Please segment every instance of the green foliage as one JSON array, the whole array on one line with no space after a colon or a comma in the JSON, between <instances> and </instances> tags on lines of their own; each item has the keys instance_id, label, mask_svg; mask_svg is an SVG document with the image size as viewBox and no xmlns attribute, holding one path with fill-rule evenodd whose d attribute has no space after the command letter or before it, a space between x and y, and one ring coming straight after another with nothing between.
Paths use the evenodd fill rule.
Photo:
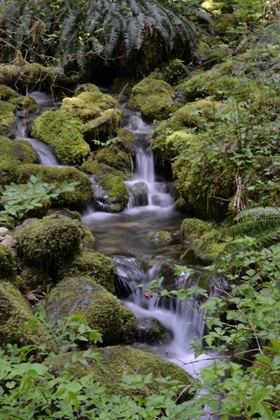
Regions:
<instances>
[{"instance_id":1,"label":"green foliage","mask_svg":"<svg viewBox=\"0 0 280 420\"><path fill-rule=\"evenodd\" d=\"M1 42L4 49L4 57L9 53L21 50L28 51L29 56L37 61L39 57L60 60L63 65L73 61L77 62L80 66L84 65L87 58L95 55L103 59L123 57L141 49L146 39L150 37L153 31L157 32L163 40L166 49L172 50L176 42L186 42L194 38L194 28L189 19L171 4L157 0L152 2L145 0L129 0L118 2L107 0L98 0L87 4L81 1L73 0L60 0L56 2L49 0L38 2L34 0L10 0L3 3L1 11L1 23L3 38ZM195 13L196 9L191 7L190 14ZM19 29L15 31L14 26L17 21Z\"/></svg>"},{"instance_id":2,"label":"green foliage","mask_svg":"<svg viewBox=\"0 0 280 420\"><path fill-rule=\"evenodd\" d=\"M51 419L77 419L82 420L106 419L113 420L136 419L140 420L158 418L183 420L192 418L199 419L198 414L202 414L201 404L196 401L188 401L178 405L174 400L180 388L178 381L164 378L158 379L163 391L157 394L150 392L149 386L154 379L151 373L143 377L139 373L124 374L121 386L133 394L122 397L107 394L105 388L98 383L93 381L90 374L79 378L71 377L69 373L71 366L77 363L86 366L93 360L98 363L99 355L89 347L83 351L83 355L77 360L77 354L74 350L81 344L88 346L91 341L95 343L101 341L101 336L97 331L90 329L82 316L73 315L61 321L56 322L53 316L46 320L44 308L39 306L37 314L25 324L28 331L33 331L42 326L47 330L47 338L56 344L55 350L48 351L45 345L18 347L9 345L4 349L0 349L0 418L14 418L25 420L32 418L40 420ZM52 371L51 366L52 361L59 356L62 362L65 352L70 352L71 356L68 363L61 363L59 371ZM39 359L47 356L43 364ZM35 360L33 355L35 351L37 355Z\"/></svg>"},{"instance_id":3,"label":"green foliage","mask_svg":"<svg viewBox=\"0 0 280 420\"><path fill-rule=\"evenodd\" d=\"M77 182L68 183L66 179L62 184L60 188L58 188L53 184L49 184L42 181L43 172L39 172L36 176L31 175L26 187L23 185L19 185L12 183L8 186L6 186L1 198L1 200L4 204L4 210L0 210L0 221L6 222L8 217L11 216L18 220L23 220L29 212L35 209L43 207L44 202L49 202L50 199L58 197L61 193L73 191L78 184Z\"/></svg>"}]
</instances>

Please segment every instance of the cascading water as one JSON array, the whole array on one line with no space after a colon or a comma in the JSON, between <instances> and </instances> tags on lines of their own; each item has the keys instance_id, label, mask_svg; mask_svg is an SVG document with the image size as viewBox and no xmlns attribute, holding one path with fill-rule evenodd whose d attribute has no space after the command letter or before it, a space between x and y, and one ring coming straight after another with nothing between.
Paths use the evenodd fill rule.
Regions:
<instances>
[{"instance_id":1,"label":"cascading water","mask_svg":"<svg viewBox=\"0 0 280 420\"><path fill-rule=\"evenodd\" d=\"M45 166L61 166L54 154L51 148L46 144L36 139L28 137L26 134L26 122L25 118L21 116L17 118L16 133L16 139L25 141L29 143L37 154L38 155L39 163ZM53 100L50 96L40 92L34 92L30 94L42 108L44 110L51 109L54 105Z\"/></svg>"}]
</instances>

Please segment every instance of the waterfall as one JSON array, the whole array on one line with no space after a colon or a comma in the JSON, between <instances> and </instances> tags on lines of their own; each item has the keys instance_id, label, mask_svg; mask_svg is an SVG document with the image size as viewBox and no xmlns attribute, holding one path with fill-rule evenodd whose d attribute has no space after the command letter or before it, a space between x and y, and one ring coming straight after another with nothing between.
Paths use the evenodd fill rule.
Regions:
<instances>
[{"instance_id":1,"label":"waterfall","mask_svg":"<svg viewBox=\"0 0 280 420\"><path fill-rule=\"evenodd\" d=\"M42 142L37 139L31 138L26 135L26 119L23 117L18 117L16 127L16 134L15 138L18 140L23 140L29 143L37 154L39 161L39 163L45 166L61 166L54 154L50 146ZM55 104L53 98L45 93L35 91L28 95L36 100L37 104L41 106L43 110L47 110L53 108Z\"/></svg>"},{"instance_id":2,"label":"waterfall","mask_svg":"<svg viewBox=\"0 0 280 420\"><path fill-rule=\"evenodd\" d=\"M126 182L131 194L127 209L128 210L138 207L148 206L149 210L158 207L167 209L171 209L173 206L173 199L170 193L170 184L166 182L156 182L153 153L150 146L151 142L152 126L145 123L140 116L134 115L130 113L125 119L122 127L134 133L135 135L135 145L134 147L136 156L135 163L135 175L133 180Z\"/></svg>"}]
</instances>

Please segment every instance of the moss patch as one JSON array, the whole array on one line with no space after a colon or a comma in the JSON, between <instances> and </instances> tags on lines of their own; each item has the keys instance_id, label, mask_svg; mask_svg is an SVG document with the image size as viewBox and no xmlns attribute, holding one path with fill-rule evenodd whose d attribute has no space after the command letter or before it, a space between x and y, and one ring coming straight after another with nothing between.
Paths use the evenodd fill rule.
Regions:
<instances>
[{"instance_id":1,"label":"moss patch","mask_svg":"<svg viewBox=\"0 0 280 420\"><path fill-rule=\"evenodd\" d=\"M98 198L105 206L104 211L107 207L107 211L115 213L120 212L124 210L128 203L129 197L129 192L122 178L114 175L109 174L107 175L97 176L96 179L97 183L101 186L105 194L100 195Z\"/></svg>"},{"instance_id":2,"label":"moss patch","mask_svg":"<svg viewBox=\"0 0 280 420\"><path fill-rule=\"evenodd\" d=\"M79 182L74 191L61 194L56 198L52 198L51 202L53 206L64 207L71 209L78 209L87 204L90 200L93 194L93 190L92 185L87 176L80 171L74 168L69 168L51 167L40 165L25 165L20 168L20 172L18 180L19 183L27 183L31 175L36 175L39 171L43 171L43 181L60 187L62 183L66 180L69 182Z\"/></svg>"},{"instance_id":3,"label":"moss patch","mask_svg":"<svg viewBox=\"0 0 280 420\"><path fill-rule=\"evenodd\" d=\"M172 236L170 232L166 231L151 231L146 234L146 239L151 242L162 243L167 243L172 241Z\"/></svg>"},{"instance_id":4,"label":"moss patch","mask_svg":"<svg viewBox=\"0 0 280 420\"><path fill-rule=\"evenodd\" d=\"M154 119L161 120L168 118L170 114L176 111L182 105L173 100L173 90L169 84L161 80L149 78L145 78L133 88L131 97L127 105L130 108L141 112L144 118L148 121L152 122Z\"/></svg>"},{"instance_id":5,"label":"moss patch","mask_svg":"<svg viewBox=\"0 0 280 420\"><path fill-rule=\"evenodd\" d=\"M89 154L90 148L83 138L82 131L83 126L81 121L63 108L62 110L48 111L45 112L35 120L32 130L32 136L50 145L54 151L57 158L65 165L70 165L81 164Z\"/></svg>"},{"instance_id":6,"label":"moss patch","mask_svg":"<svg viewBox=\"0 0 280 420\"><path fill-rule=\"evenodd\" d=\"M13 141L5 137L0 137L0 184L5 185L9 184L11 182L17 182L19 172L21 165L29 163L38 163L38 158L35 152L30 144L23 140L19 140Z\"/></svg>"},{"instance_id":7,"label":"moss patch","mask_svg":"<svg viewBox=\"0 0 280 420\"><path fill-rule=\"evenodd\" d=\"M221 239L221 235L219 231L213 223L207 222L194 218L190 218L184 220L181 225L180 230L183 238L186 242L186 253L190 250L194 251L196 255L204 260L208 261L212 261L216 259L219 254L224 250L225 244Z\"/></svg>"},{"instance_id":8,"label":"moss patch","mask_svg":"<svg viewBox=\"0 0 280 420\"><path fill-rule=\"evenodd\" d=\"M15 279L16 271L16 265L13 253L11 249L6 246L0 244L0 279L1 281L6 280L13 280Z\"/></svg>"},{"instance_id":9,"label":"moss patch","mask_svg":"<svg viewBox=\"0 0 280 420\"><path fill-rule=\"evenodd\" d=\"M127 153L119 148L118 145L111 145L109 146L99 150L97 153L95 158L98 163L103 163L111 167L123 172L125 174L131 171L131 159Z\"/></svg>"},{"instance_id":10,"label":"moss patch","mask_svg":"<svg viewBox=\"0 0 280 420\"><path fill-rule=\"evenodd\" d=\"M181 382L185 390L180 397L180 401L192 398L187 389L190 382L190 377L185 371L174 364L163 359L157 355L146 351L140 350L127 346L114 346L100 349L98 349L101 357L100 364L90 358L88 361L88 366L84 366L79 363L69 370L74 377L80 377L89 373L92 375L93 380L98 382L105 386L109 394L122 395L131 395L132 392L139 396L139 390L132 391L130 388L128 392L120 385L121 379L124 373L131 374L139 374L145 376L152 372L154 378L158 378L175 379ZM168 380L165 385L164 382L154 381L148 385L150 392L161 395L163 387L169 387ZM65 354L61 363L66 363L71 358L71 354ZM55 370L59 367L54 363L50 363L50 370Z\"/></svg>"},{"instance_id":11,"label":"moss patch","mask_svg":"<svg viewBox=\"0 0 280 420\"><path fill-rule=\"evenodd\" d=\"M67 276L76 276L83 275L92 278L98 284L104 287L108 292L115 293L114 280L114 265L112 260L108 257L96 252L83 251L81 254L77 254L70 263L66 264L60 268L59 273L59 277L63 278Z\"/></svg>"},{"instance_id":12,"label":"moss patch","mask_svg":"<svg viewBox=\"0 0 280 420\"><path fill-rule=\"evenodd\" d=\"M15 233L15 238L17 242L16 249L19 257L29 265L45 269L52 277L56 276L59 265L63 262L72 258L74 254L80 250L82 234L81 230L77 221L57 216L49 216L40 220L29 226L22 228Z\"/></svg>"},{"instance_id":13,"label":"moss patch","mask_svg":"<svg viewBox=\"0 0 280 420\"><path fill-rule=\"evenodd\" d=\"M67 277L56 286L50 294L46 302L46 306L48 317L52 314L58 319L60 319L71 314L82 314L86 319L90 327L99 331L103 336L103 345L109 345L118 344L120 340L122 320L121 319L121 306L117 298L95 282L89 277L81 277Z\"/></svg>"}]
</instances>

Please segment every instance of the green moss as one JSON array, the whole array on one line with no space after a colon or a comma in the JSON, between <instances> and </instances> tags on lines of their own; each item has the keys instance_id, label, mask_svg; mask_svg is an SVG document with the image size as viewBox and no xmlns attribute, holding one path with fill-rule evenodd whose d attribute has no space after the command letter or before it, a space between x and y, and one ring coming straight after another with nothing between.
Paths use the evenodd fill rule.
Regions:
<instances>
[{"instance_id":1,"label":"green moss","mask_svg":"<svg viewBox=\"0 0 280 420\"><path fill-rule=\"evenodd\" d=\"M13 98L17 98L18 95L17 95L16 91L11 88L7 86L3 85L0 84L0 100L4 101L8 101Z\"/></svg>"},{"instance_id":2,"label":"green moss","mask_svg":"<svg viewBox=\"0 0 280 420\"><path fill-rule=\"evenodd\" d=\"M12 126L14 121L14 117L15 105L11 104L8 102L1 100L0 103L0 134L4 136L8 136L11 134Z\"/></svg>"},{"instance_id":3,"label":"green moss","mask_svg":"<svg viewBox=\"0 0 280 420\"><path fill-rule=\"evenodd\" d=\"M60 319L71 314L80 314L85 317L90 327L99 331L103 336L103 345L113 345L119 343L121 334L121 328L122 324L121 317L121 306L117 298L111 294L101 286L88 277L79 276L81 277L67 277L57 285L49 295L46 303L46 307L48 316L52 314L58 319Z\"/></svg>"},{"instance_id":4,"label":"green moss","mask_svg":"<svg viewBox=\"0 0 280 420\"><path fill-rule=\"evenodd\" d=\"M26 89L27 86L36 86L36 89L46 91L53 87L56 75L52 67L45 67L37 63L29 63L21 57L17 57L14 64L9 64L1 65L0 70L0 78L10 84L16 86L20 89Z\"/></svg>"},{"instance_id":5,"label":"green moss","mask_svg":"<svg viewBox=\"0 0 280 420\"><path fill-rule=\"evenodd\" d=\"M107 175L99 176L96 180L98 183L106 193L106 198L103 197L104 203L109 206L109 211L114 213L116 212L120 212L124 210L128 203L129 197L129 192L122 178L114 175L109 174Z\"/></svg>"},{"instance_id":6,"label":"green moss","mask_svg":"<svg viewBox=\"0 0 280 420\"><path fill-rule=\"evenodd\" d=\"M128 107L141 112L144 118L151 122L155 119L158 120L162 120L167 118L182 105L173 100L173 90L169 84L161 80L153 79L148 77L140 82L133 88L133 92L131 97L127 104Z\"/></svg>"},{"instance_id":7,"label":"green moss","mask_svg":"<svg viewBox=\"0 0 280 420\"><path fill-rule=\"evenodd\" d=\"M123 344L131 344L136 341L137 338L139 333L139 329L136 318L132 311L127 308L123 306L121 306L121 313L122 323L120 341Z\"/></svg>"},{"instance_id":8,"label":"green moss","mask_svg":"<svg viewBox=\"0 0 280 420\"><path fill-rule=\"evenodd\" d=\"M44 269L55 278L60 264L72 258L74 254L80 250L82 233L77 221L57 216L49 216L40 220L29 226L22 228L15 233L16 245L16 250L19 257L29 265Z\"/></svg>"},{"instance_id":9,"label":"green moss","mask_svg":"<svg viewBox=\"0 0 280 420\"><path fill-rule=\"evenodd\" d=\"M93 194L93 190L92 185L87 176L77 169L69 167L67 168L55 167L51 167L39 165L25 165L20 168L18 182L21 183L27 183L31 175L36 175L39 171L43 171L43 181L60 187L65 179L69 182L80 182L73 192L68 192L61 194L56 198L51 198L52 206L65 207L72 209L78 209L87 204L90 200Z\"/></svg>"},{"instance_id":10,"label":"green moss","mask_svg":"<svg viewBox=\"0 0 280 420\"><path fill-rule=\"evenodd\" d=\"M0 244L0 279L1 281L6 280L13 280L15 279L16 271L16 265L13 253L11 249L6 246Z\"/></svg>"},{"instance_id":11,"label":"green moss","mask_svg":"<svg viewBox=\"0 0 280 420\"><path fill-rule=\"evenodd\" d=\"M104 163L99 163L95 160L91 161L87 160L89 161L84 162L81 167L83 171L87 173L87 174L96 175L100 174L103 175L109 174L116 175L123 177L124 174L120 171Z\"/></svg>"},{"instance_id":12,"label":"green moss","mask_svg":"<svg viewBox=\"0 0 280 420\"><path fill-rule=\"evenodd\" d=\"M168 121L169 126L172 130L177 131L187 127L196 127L200 130L204 130L210 122L217 122L222 119L225 114L229 112L232 107L225 103L215 101L207 100L198 100L198 101L191 103L185 105L177 111L175 113Z\"/></svg>"},{"instance_id":13,"label":"green moss","mask_svg":"<svg viewBox=\"0 0 280 420\"><path fill-rule=\"evenodd\" d=\"M96 154L95 158L98 163L103 163L122 172L126 174L127 173L131 171L131 159L129 155L124 151L119 148L118 145L111 145L106 147L99 150Z\"/></svg>"},{"instance_id":14,"label":"green moss","mask_svg":"<svg viewBox=\"0 0 280 420\"><path fill-rule=\"evenodd\" d=\"M29 163L38 163L38 158L31 145L25 141L20 140L14 141L4 137L0 137L0 184L5 185L9 184L11 182L17 182L19 171L22 164Z\"/></svg>"},{"instance_id":15,"label":"green moss","mask_svg":"<svg viewBox=\"0 0 280 420\"><path fill-rule=\"evenodd\" d=\"M76 92L80 92L75 96L71 98L65 98L62 103L62 109L63 109L69 112L74 116L79 118L85 122L91 119L97 118L102 115L103 111L111 108L116 107L116 101L110 95L101 93L99 89L95 86L91 89L88 84L88 90L81 91L82 87L78 88L80 90L76 90Z\"/></svg>"},{"instance_id":16,"label":"green moss","mask_svg":"<svg viewBox=\"0 0 280 420\"><path fill-rule=\"evenodd\" d=\"M222 252L226 244L220 240L221 235L219 231L213 223L207 222L194 218L188 218L183 221L180 228L181 234L187 245L186 249L186 253L190 250L194 251L195 254L204 260L208 261L212 261L216 259L218 255Z\"/></svg>"},{"instance_id":17,"label":"green moss","mask_svg":"<svg viewBox=\"0 0 280 420\"><path fill-rule=\"evenodd\" d=\"M82 133L82 124L80 120L72 116L72 114L65 110L57 110L53 111L46 111L34 121L32 132L32 136L48 144L52 147L57 158L65 165L70 165L81 164L86 158L89 155L90 149L89 145L84 141Z\"/></svg>"},{"instance_id":18,"label":"green moss","mask_svg":"<svg viewBox=\"0 0 280 420\"><path fill-rule=\"evenodd\" d=\"M119 140L119 142L117 144L119 148L123 148L126 152L131 154L133 152L132 150L134 143L135 138L135 134L128 130L123 129L119 129L117 133L117 137Z\"/></svg>"},{"instance_id":19,"label":"green moss","mask_svg":"<svg viewBox=\"0 0 280 420\"><path fill-rule=\"evenodd\" d=\"M197 75L191 78L186 82L178 86L178 90L183 92L183 98L186 102L195 100L199 98L203 98L210 96L214 99L219 101L231 97L241 101L251 99L253 99L259 90L257 83L246 77L235 77L227 75L221 77L216 70L210 70Z\"/></svg>"},{"instance_id":20,"label":"green moss","mask_svg":"<svg viewBox=\"0 0 280 420\"><path fill-rule=\"evenodd\" d=\"M184 64L182 60L178 59L172 59L162 67L162 69L164 80L172 85L175 85L181 82L184 77L186 77L189 72L187 68Z\"/></svg>"},{"instance_id":21,"label":"green moss","mask_svg":"<svg viewBox=\"0 0 280 420\"><path fill-rule=\"evenodd\" d=\"M100 141L104 141L113 137L117 134L119 124L123 116L123 114L121 110L117 108L111 108L103 111L101 115L94 119L84 124L82 131L85 137L89 142L95 139Z\"/></svg>"},{"instance_id":22,"label":"green moss","mask_svg":"<svg viewBox=\"0 0 280 420\"><path fill-rule=\"evenodd\" d=\"M190 379L189 375L185 371L174 364L161 358L161 357L155 354L128 346L113 346L99 349L100 357L100 364L97 364L95 360L89 359L86 367L78 363L69 370L74 377L81 377L90 373L94 381L98 381L102 385L106 387L108 394L123 395L131 395L131 393L139 395L139 389L134 391L130 389L128 390L120 386L121 379L124 373L131 374L139 374L145 376L152 373L154 378L176 379L182 383L185 391L180 395L181 389L178 393L178 400L180 401L189 399L193 397L188 391L189 387ZM149 393L161 394L164 387L170 388L169 381L161 382L154 380L149 385ZM57 363L49 361L51 370L57 370L59 361ZM66 363L71 358L71 354L65 354L61 363Z\"/></svg>"},{"instance_id":23,"label":"green moss","mask_svg":"<svg viewBox=\"0 0 280 420\"><path fill-rule=\"evenodd\" d=\"M9 102L9 103L14 104L20 106L21 109L24 114L25 115L29 113L37 113L41 111L41 107L39 106L34 98L27 96L18 96L18 97L10 99Z\"/></svg>"},{"instance_id":24,"label":"green moss","mask_svg":"<svg viewBox=\"0 0 280 420\"><path fill-rule=\"evenodd\" d=\"M112 260L108 257L96 252L83 251L82 253L74 256L73 260L61 267L59 271L59 277L62 278L69 276L73 277L74 276L84 275L94 280L98 284L104 287L108 292L115 293L114 280L114 265Z\"/></svg>"},{"instance_id":25,"label":"green moss","mask_svg":"<svg viewBox=\"0 0 280 420\"><path fill-rule=\"evenodd\" d=\"M160 231L154 232L156 231L151 231L146 234L146 239L149 241L154 242L167 243L172 241L172 236L170 232L166 231Z\"/></svg>"},{"instance_id":26,"label":"green moss","mask_svg":"<svg viewBox=\"0 0 280 420\"><path fill-rule=\"evenodd\" d=\"M45 342L45 338L46 334L42 327L31 334L25 330L24 325L33 315L31 310L27 302L16 287L10 283L0 282L0 316L1 320L0 331L0 340L2 348L8 344L16 344L20 347L27 345L37 344L38 345Z\"/></svg>"}]
</instances>

